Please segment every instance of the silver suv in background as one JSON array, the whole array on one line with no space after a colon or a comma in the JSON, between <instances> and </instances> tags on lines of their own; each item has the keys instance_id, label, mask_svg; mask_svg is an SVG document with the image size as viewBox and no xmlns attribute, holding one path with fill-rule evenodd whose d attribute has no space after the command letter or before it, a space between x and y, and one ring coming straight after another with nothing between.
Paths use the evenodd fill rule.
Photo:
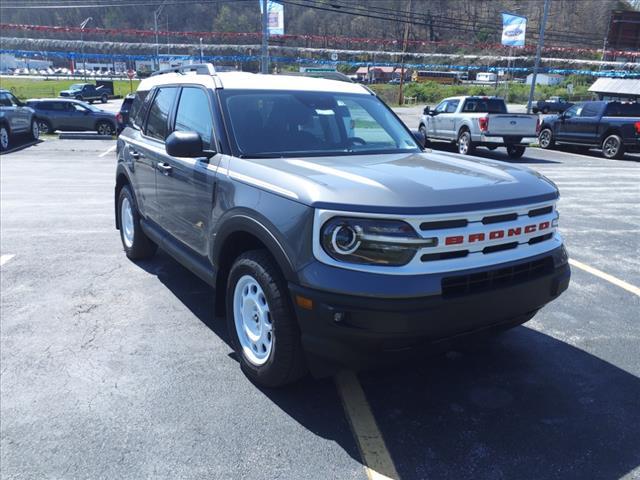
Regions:
<instances>
[{"instance_id":1,"label":"silver suv in background","mask_svg":"<svg viewBox=\"0 0 640 480\"><path fill-rule=\"evenodd\" d=\"M6 90L0 90L0 151L6 151L14 143L16 135L23 134L29 134L33 140L39 139L39 129L34 117L34 110L24 104L19 100L10 92Z\"/></svg>"},{"instance_id":2,"label":"silver suv in background","mask_svg":"<svg viewBox=\"0 0 640 480\"><path fill-rule=\"evenodd\" d=\"M428 106L424 109L419 126L419 129L427 141L433 140L455 142L458 148L458 152L463 155L472 154L477 146L484 146L492 150L504 145L510 158L520 158L524 153L526 146L536 141L539 120L537 115L508 113L504 99L496 97L463 96L444 99L432 111Z\"/></svg>"}]
</instances>

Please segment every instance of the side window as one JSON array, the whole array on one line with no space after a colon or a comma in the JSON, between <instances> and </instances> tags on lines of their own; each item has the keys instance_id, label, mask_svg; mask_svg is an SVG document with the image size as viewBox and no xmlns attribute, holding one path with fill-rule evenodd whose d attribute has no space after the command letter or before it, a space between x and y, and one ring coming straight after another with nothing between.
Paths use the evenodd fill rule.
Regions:
<instances>
[{"instance_id":1,"label":"side window","mask_svg":"<svg viewBox=\"0 0 640 480\"><path fill-rule=\"evenodd\" d=\"M448 101L444 101L440 103L435 109L436 112L441 113L445 112L447 107Z\"/></svg>"},{"instance_id":2,"label":"side window","mask_svg":"<svg viewBox=\"0 0 640 480\"><path fill-rule=\"evenodd\" d=\"M446 113L455 113L457 109L459 104L459 100L453 100L448 102L447 101Z\"/></svg>"},{"instance_id":3,"label":"side window","mask_svg":"<svg viewBox=\"0 0 640 480\"><path fill-rule=\"evenodd\" d=\"M596 117L598 114L600 110L599 104L595 103L589 103L585 104L581 112L580 113L580 117Z\"/></svg>"},{"instance_id":4,"label":"side window","mask_svg":"<svg viewBox=\"0 0 640 480\"><path fill-rule=\"evenodd\" d=\"M463 108L463 112L473 112L476 110L477 106L477 102L472 100L466 100L466 101Z\"/></svg>"},{"instance_id":5,"label":"side window","mask_svg":"<svg viewBox=\"0 0 640 480\"><path fill-rule=\"evenodd\" d=\"M144 113L147 109L146 100L148 96L149 91L140 91L140 90L136 92L131 108L130 115L130 124L135 127L139 129L142 127L144 120Z\"/></svg>"},{"instance_id":6,"label":"side window","mask_svg":"<svg viewBox=\"0 0 640 480\"><path fill-rule=\"evenodd\" d=\"M71 104L71 110L74 111L82 113L84 113L87 109L83 106L79 104Z\"/></svg>"},{"instance_id":7,"label":"side window","mask_svg":"<svg viewBox=\"0 0 640 480\"><path fill-rule=\"evenodd\" d=\"M0 94L0 106L10 107L13 105L12 104L7 94L1 93Z\"/></svg>"},{"instance_id":8,"label":"side window","mask_svg":"<svg viewBox=\"0 0 640 480\"><path fill-rule=\"evenodd\" d=\"M199 88L188 87L182 89L176 114L175 127L175 131L194 131L200 134L204 146L211 146L213 125L211 112L209 107L210 101L208 96L205 91Z\"/></svg>"},{"instance_id":9,"label":"side window","mask_svg":"<svg viewBox=\"0 0 640 480\"><path fill-rule=\"evenodd\" d=\"M580 115L583 105L574 105L565 111L564 114L565 117L570 118Z\"/></svg>"},{"instance_id":10,"label":"side window","mask_svg":"<svg viewBox=\"0 0 640 480\"><path fill-rule=\"evenodd\" d=\"M174 101L177 89L176 87L165 87L159 89L153 100L153 102L150 107L145 130L145 134L149 137L164 141L168 133L168 117Z\"/></svg>"}]
</instances>

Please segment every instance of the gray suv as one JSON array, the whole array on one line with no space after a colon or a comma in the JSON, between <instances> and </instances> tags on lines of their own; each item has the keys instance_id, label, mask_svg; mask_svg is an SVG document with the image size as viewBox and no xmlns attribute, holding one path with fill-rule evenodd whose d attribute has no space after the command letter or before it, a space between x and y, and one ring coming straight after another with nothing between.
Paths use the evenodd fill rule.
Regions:
<instances>
[{"instance_id":1,"label":"gray suv","mask_svg":"<svg viewBox=\"0 0 640 480\"><path fill-rule=\"evenodd\" d=\"M76 100L46 99L31 99L26 103L35 110L35 116L41 133L52 133L56 130L69 131L95 131L99 134L110 136L115 134L117 130L117 122L115 114L100 109L85 102Z\"/></svg>"},{"instance_id":2,"label":"gray suv","mask_svg":"<svg viewBox=\"0 0 640 480\"><path fill-rule=\"evenodd\" d=\"M0 151L6 151L14 142L17 135L22 134L27 134L34 140L39 139L39 129L34 117L34 110L20 101L10 92L6 90L0 89Z\"/></svg>"},{"instance_id":3,"label":"gray suv","mask_svg":"<svg viewBox=\"0 0 640 480\"><path fill-rule=\"evenodd\" d=\"M199 65L151 76L141 82L133 102L130 122L118 138L115 192L115 219L127 257L134 260L150 258L159 246L214 288L217 308L225 314L230 336L244 372L259 385L278 386L294 381L308 371L323 376L345 366L355 368L423 353L431 346L480 332L497 331L524 323L568 288L570 273L567 254L558 230L557 188L551 181L531 170L496 161L425 151L394 113L368 89L360 85L323 79L215 71L211 65Z\"/></svg>"}]
</instances>

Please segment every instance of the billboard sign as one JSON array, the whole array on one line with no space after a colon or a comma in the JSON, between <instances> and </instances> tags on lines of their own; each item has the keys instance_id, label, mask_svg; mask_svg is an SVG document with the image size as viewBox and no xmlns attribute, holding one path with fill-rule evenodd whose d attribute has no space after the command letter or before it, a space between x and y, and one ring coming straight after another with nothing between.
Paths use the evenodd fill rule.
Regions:
<instances>
[{"instance_id":1,"label":"billboard sign","mask_svg":"<svg viewBox=\"0 0 640 480\"><path fill-rule=\"evenodd\" d=\"M503 21L502 42L503 45L511 47L523 47L525 44L525 36L527 19L524 17L507 13L503 13L502 16Z\"/></svg>"},{"instance_id":2,"label":"billboard sign","mask_svg":"<svg viewBox=\"0 0 640 480\"><path fill-rule=\"evenodd\" d=\"M284 8L283 4L277 2L272 0L268 0L267 3L268 21L267 19L268 27L268 31L269 35L284 35ZM262 0L260 0L260 7L261 12L262 14L263 4Z\"/></svg>"}]
</instances>

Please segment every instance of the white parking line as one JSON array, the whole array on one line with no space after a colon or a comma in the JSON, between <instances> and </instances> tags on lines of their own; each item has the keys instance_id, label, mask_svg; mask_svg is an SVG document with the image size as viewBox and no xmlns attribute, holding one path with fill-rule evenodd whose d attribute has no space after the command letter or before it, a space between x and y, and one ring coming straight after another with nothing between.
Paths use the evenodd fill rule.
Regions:
<instances>
[{"instance_id":1,"label":"white parking line","mask_svg":"<svg viewBox=\"0 0 640 480\"><path fill-rule=\"evenodd\" d=\"M569 262L571 265L583 270L607 281L636 295L640 297L640 288L606 273L580 262L573 259L569 259Z\"/></svg>"},{"instance_id":2,"label":"white parking line","mask_svg":"<svg viewBox=\"0 0 640 480\"><path fill-rule=\"evenodd\" d=\"M114 145L108 149L104 152L99 155L99 157L103 157L112 152L116 149L116 145Z\"/></svg>"},{"instance_id":3,"label":"white parking line","mask_svg":"<svg viewBox=\"0 0 640 480\"><path fill-rule=\"evenodd\" d=\"M0 256L0 266L3 266L15 256L14 254L6 254Z\"/></svg>"},{"instance_id":4,"label":"white parking line","mask_svg":"<svg viewBox=\"0 0 640 480\"><path fill-rule=\"evenodd\" d=\"M335 378L336 386L344 407L345 412L360 451L366 474L370 480L385 480L398 479L399 477L381 433L378 427L363 390L354 371L342 371Z\"/></svg>"}]
</instances>

